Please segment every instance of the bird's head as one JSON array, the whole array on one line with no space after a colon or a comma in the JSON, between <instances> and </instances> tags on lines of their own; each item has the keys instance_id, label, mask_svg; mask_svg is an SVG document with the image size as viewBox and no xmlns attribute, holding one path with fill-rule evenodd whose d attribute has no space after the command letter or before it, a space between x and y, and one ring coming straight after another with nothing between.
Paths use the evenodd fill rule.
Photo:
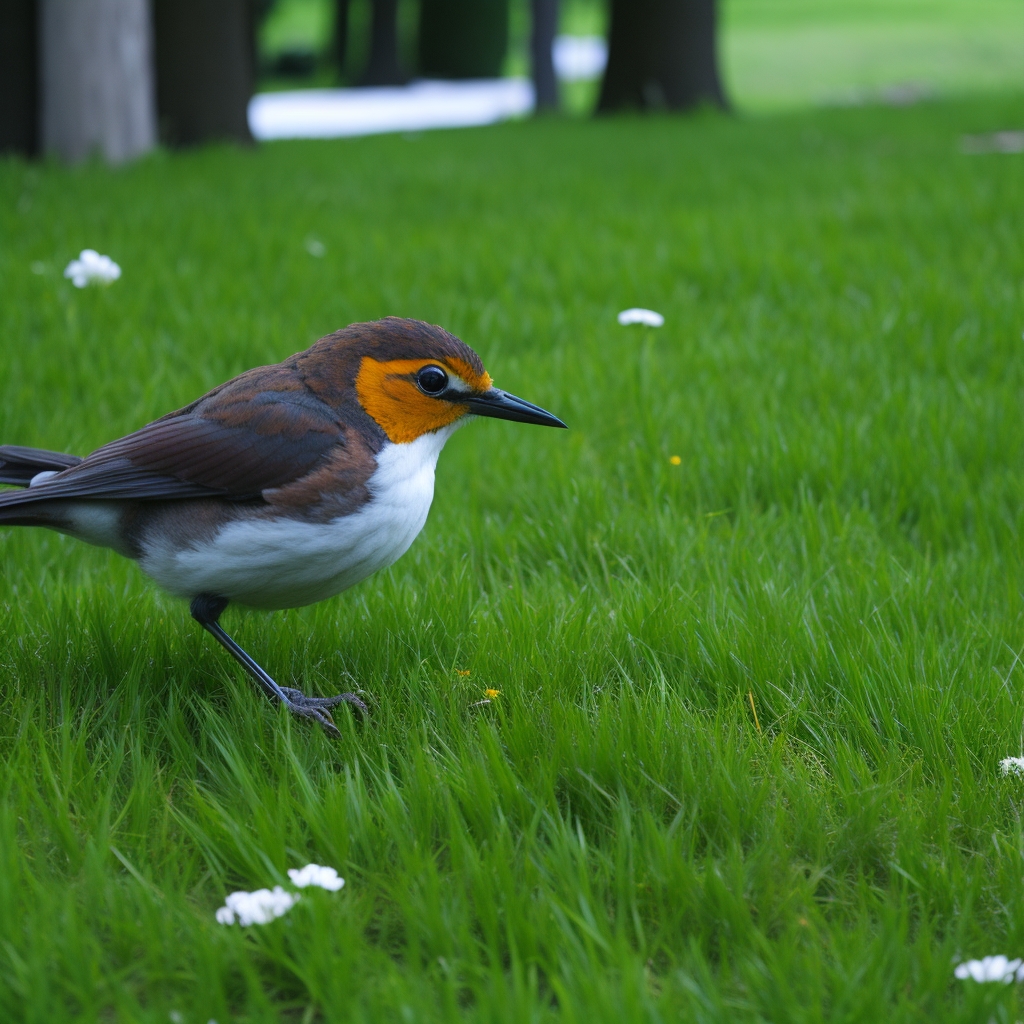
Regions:
<instances>
[{"instance_id":1,"label":"bird's head","mask_svg":"<svg viewBox=\"0 0 1024 1024\"><path fill-rule=\"evenodd\" d=\"M453 424L470 414L557 427L566 427L561 420L539 407L495 388L479 357L468 345L441 328L419 321L390 317L376 322L352 325L317 344L343 342L350 355L349 363L358 402L394 443L404 443Z\"/></svg>"}]
</instances>

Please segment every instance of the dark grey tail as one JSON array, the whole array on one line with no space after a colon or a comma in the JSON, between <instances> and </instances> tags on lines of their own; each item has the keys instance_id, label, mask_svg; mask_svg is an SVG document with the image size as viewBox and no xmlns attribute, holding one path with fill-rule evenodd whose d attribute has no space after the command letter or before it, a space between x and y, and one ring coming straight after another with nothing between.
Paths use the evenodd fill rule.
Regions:
<instances>
[{"instance_id":1,"label":"dark grey tail","mask_svg":"<svg viewBox=\"0 0 1024 1024\"><path fill-rule=\"evenodd\" d=\"M82 462L82 457L39 449L12 445L0 445L0 484L6 484L27 487L36 474L46 471L61 471Z\"/></svg>"}]
</instances>

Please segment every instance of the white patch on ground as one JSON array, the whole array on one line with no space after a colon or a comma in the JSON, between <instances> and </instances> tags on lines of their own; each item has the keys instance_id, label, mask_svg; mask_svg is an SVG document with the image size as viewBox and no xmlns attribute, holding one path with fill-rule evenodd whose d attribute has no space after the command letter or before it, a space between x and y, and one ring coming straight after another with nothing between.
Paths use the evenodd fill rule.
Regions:
<instances>
[{"instance_id":1,"label":"white patch on ground","mask_svg":"<svg viewBox=\"0 0 1024 1024\"><path fill-rule=\"evenodd\" d=\"M1019 958L1009 959L1005 955L986 956L980 960L970 960L960 964L954 970L955 977L962 980L971 979L978 982L999 982L1008 984L1014 981L1024 981L1024 960Z\"/></svg>"},{"instance_id":2,"label":"white patch on ground","mask_svg":"<svg viewBox=\"0 0 1024 1024\"><path fill-rule=\"evenodd\" d=\"M237 923L243 926L268 923L288 912L299 899L299 895L287 892L280 886L275 886L274 890L262 889L253 892L239 891L232 893L226 897L224 906L218 909L215 915L217 922L226 925Z\"/></svg>"},{"instance_id":3,"label":"white patch on ground","mask_svg":"<svg viewBox=\"0 0 1024 1024\"><path fill-rule=\"evenodd\" d=\"M289 892L279 885L271 889L260 889L252 892L236 891L227 896L224 905L215 912L217 922L224 925L239 924L246 927L255 924L266 924L288 912L301 897L296 893ZM317 887L333 892L339 891L345 884L334 868L311 863L300 869L288 869L289 880L298 888Z\"/></svg>"},{"instance_id":4,"label":"white patch on ground","mask_svg":"<svg viewBox=\"0 0 1024 1024\"><path fill-rule=\"evenodd\" d=\"M481 125L526 115L532 111L534 102L532 82L521 77L465 81L416 81L406 86L341 89L308 89L256 94L248 103L248 122L253 136L259 140L286 138L327 138Z\"/></svg>"},{"instance_id":5,"label":"white patch on ground","mask_svg":"<svg viewBox=\"0 0 1024 1024\"><path fill-rule=\"evenodd\" d=\"M344 879L338 876L337 871L333 868L311 863L300 869L289 869L287 873L293 884L299 888L314 886L330 891L338 891L345 885Z\"/></svg>"},{"instance_id":6,"label":"white patch on ground","mask_svg":"<svg viewBox=\"0 0 1024 1024\"><path fill-rule=\"evenodd\" d=\"M607 63L608 50L606 40L600 36L582 36L560 35L555 38L552 49L553 64L558 78L564 81L588 80L600 77L603 73Z\"/></svg>"},{"instance_id":7,"label":"white patch on ground","mask_svg":"<svg viewBox=\"0 0 1024 1024\"><path fill-rule=\"evenodd\" d=\"M1000 768L1001 774L1005 776L1014 775L1024 776L1024 757L1008 757L1000 760Z\"/></svg>"},{"instance_id":8,"label":"white patch on ground","mask_svg":"<svg viewBox=\"0 0 1024 1024\"><path fill-rule=\"evenodd\" d=\"M617 319L619 324L623 326L637 324L653 327L661 327L664 323L664 316L655 311L643 308L630 308L619 313Z\"/></svg>"},{"instance_id":9,"label":"white patch on ground","mask_svg":"<svg viewBox=\"0 0 1024 1024\"><path fill-rule=\"evenodd\" d=\"M70 279L76 288L84 288L91 284L98 285L109 285L121 277L121 269L109 256L103 255L91 249L86 249L81 251L79 258L70 262L64 272L64 277Z\"/></svg>"}]
</instances>

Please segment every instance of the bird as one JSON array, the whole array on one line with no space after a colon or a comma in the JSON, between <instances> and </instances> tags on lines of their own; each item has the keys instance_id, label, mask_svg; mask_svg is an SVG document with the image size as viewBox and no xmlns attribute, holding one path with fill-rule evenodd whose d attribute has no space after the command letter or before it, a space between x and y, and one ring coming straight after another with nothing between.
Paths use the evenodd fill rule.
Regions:
<instances>
[{"instance_id":1,"label":"bird","mask_svg":"<svg viewBox=\"0 0 1024 1024\"><path fill-rule=\"evenodd\" d=\"M0 491L0 526L42 526L129 557L167 593L188 601L192 617L226 649L263 691L295 715L318 723L330 737L341 737L330 710L343 702L362 716L369 710L354 692L319 698L277 683L219 624L228 603L269 611L304 606L332 597L398 560L423 528L433 497L436 460L455 429L477 416L564 428L561 418L495 387L476 352L448 330L418 320L390 317L337 330L279 364L253 368L209 391L206 395L83 457L16 445L0 445L0 482L21 489Z\"/></svg>"}]
</instances>

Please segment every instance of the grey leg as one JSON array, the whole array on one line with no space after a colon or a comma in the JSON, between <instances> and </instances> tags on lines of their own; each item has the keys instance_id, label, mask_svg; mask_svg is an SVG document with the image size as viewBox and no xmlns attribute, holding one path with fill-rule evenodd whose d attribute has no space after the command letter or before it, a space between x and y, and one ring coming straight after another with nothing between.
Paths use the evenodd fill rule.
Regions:
<instances>
[{"instance_id":1,"label":"grey leg","mask_svg":"<svg viewBox=\"0 0 1024 1024\"><path fill-rule=\"evenodd\" d=\"M368 708L356 694L346 693L327 698L306 697L300 690L288 687L282 687L235 642L219 624L219 618L229 602L225 598L202 593L191 601L190 610L193 618L217 640L246 671L271 699L277 699L294 714L317 721L327 734L335 738L340 738L340 733L334 724L329 709L343 702L351 704L363 716L369 715Z\"/></svg>"}]
</instances>

